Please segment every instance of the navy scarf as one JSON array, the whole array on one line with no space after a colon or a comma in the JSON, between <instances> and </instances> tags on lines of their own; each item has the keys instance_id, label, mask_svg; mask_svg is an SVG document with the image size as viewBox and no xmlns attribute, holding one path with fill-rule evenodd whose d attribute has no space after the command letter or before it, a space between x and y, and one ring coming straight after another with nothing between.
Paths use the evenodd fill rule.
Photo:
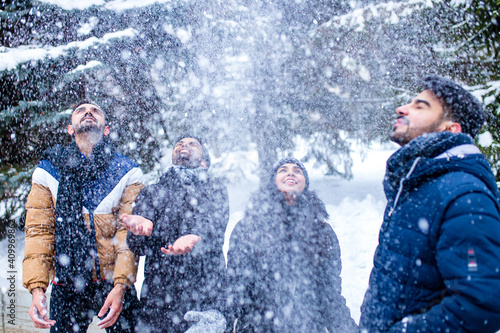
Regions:
<instances>
[{"instance_id":1,"label":"navy scarf","mask_svg":"<svg viewBox=\"0 0 500 333\"><path fill-rule=\"evenodd\" d=\"M92 154L85 159L74 140L65 147L58 145L44 152L41 159L50 161L60 173L60 178L57 195L55 216L56 220L55 277L54 282L61 284L73 284L77 291L83 292L92 279L93 259L98 256L95 250L95 237L91 237L82 213L83 207L84 193L87 192L96 176L107 168L114 155L114 146L108 138L104 137L94 148Z\"/></svg>"}]
</instances>

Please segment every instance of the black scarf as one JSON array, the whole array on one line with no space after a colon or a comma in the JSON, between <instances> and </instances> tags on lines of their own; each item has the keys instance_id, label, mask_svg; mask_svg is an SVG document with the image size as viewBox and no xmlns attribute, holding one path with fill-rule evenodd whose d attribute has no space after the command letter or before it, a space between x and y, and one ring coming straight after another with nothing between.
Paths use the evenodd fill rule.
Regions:
<instances>
[{"instance_id":1,"label":"black scarf","mask_svg":"<svg viewBox=\"0 0 500 333\"><path fill-rule=\"evenodd\" d=\"M107 168L114 155L114 146L108 138L104 137L94 148L92 154L85 159L74 140L65 147L59 145L45 151L42 156L41 160L48 160L58 169L60 176L56 204L56 235L55 282L62 284L73 283L77 291L84 291L86 286L92 281L93 258L97 258L95 243L95 237L91 237L82 214L84 196L85 190L89 188L98 174Z\"/></svg>"},{"instance_id":2,"label":"black scarf","mask_svg":"<svg viewBox=\"0 0 500 333\"><path fill-rule=\"evenodd\" d=\"M206 180L208 176L207 173L207 168L202 167L192 168L182 166L174 165L172 166L179 178L182 184L186 186L194 185L201 181Z\"/></svg>"}]
</instances>

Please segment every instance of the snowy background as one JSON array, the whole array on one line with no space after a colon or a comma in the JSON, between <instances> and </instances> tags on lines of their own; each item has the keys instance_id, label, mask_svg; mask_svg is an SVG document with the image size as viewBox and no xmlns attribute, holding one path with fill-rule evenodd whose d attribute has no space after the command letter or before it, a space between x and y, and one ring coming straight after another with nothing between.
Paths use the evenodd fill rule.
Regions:
<instances>
[{"instance_id":1,"label":"snowy background","mask_svg":"<svg viewBox=\"0 0 500 333\"><path fill-rule=\"evenodd\" d=\"M146 182L155 182L170 163L172 140L185 125L195 127L206 135L212 155L212 172L227 177L231 212L225 240L241 217L250 194L258 188L259 170L291 151L296 158L306 158L312 187L325 203L341 245L343 292L354 319L359 322L359 310L367 285L385 202L382 183L386 160L397 147L390 143L373 143L387 136L396 105L414 95L411 82L428 73L439 73L475 85L469 88L492 110L496 110L500 94L500 82L492 64L496 64L498 43L487 42L496 38L498 11L492 11L489 2L484 2L485 27L468 12L455 7L461 4L467 8L468 0L441 1L435 0L390 1L386 0L300 0L289 2L223 0L219 1L175 0L41 0L37 6L0 11L5 19L4 42L0 47L0 71L2 75L2 98L7 101L1 110L0 183L5 190L0 198L0 217L18 221L22 213L34 165L44 148L68 139L61 122L66 120L70 105L82 94L101 101L115 120L112 136L120 151L138 161L147 173ZM16 273L18 316L29 306L30 297L21 286L24 234L18 231L16 242ZM498 128L487 128L479 142L481 146L499 149ZM8 288L6 270L0 272L0 287L4 293ZM7 240L0 242L0 253L7 254ZM0 267L7 267L7 255L1 255ZM143 274L140 270L136 287L140 290ZM324 176L328 172L351 177Z\"/></svg>"}]
</instances>

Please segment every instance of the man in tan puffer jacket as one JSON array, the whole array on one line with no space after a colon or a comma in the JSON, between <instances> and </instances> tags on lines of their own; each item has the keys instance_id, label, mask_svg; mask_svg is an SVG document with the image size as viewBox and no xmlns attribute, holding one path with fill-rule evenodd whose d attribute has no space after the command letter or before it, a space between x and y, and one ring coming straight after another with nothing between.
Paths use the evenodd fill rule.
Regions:
<instances>
[{"instance_id":1,"label":"man in tan puffer jacket","mask_svg":"<svg viewBox=\"0 0 500 333\"><path fill-rule=\"evenodd\" d=\"M134 313L138 301L133 284L136 278L138 258L128 249L126 242L127 231L118 217L132 212L132 204L143 186L142 179L143 174L135 162L116 152L108 136L110 129L106 125L104 111L93 102L86 100L78 102L72 112L68 133L73 136L73 141L67 146L57 146L45 151L32 177L32 186L27 202L25 254L23 262L23 284L34 296L29 312L36 328L51 328L51 332L85 332L96 314L101 317L100 328L105 328L109 332L132 332L135 321ZM50 320L47 311L45 292L52 281Z\"/></svg>"}]
</instances>

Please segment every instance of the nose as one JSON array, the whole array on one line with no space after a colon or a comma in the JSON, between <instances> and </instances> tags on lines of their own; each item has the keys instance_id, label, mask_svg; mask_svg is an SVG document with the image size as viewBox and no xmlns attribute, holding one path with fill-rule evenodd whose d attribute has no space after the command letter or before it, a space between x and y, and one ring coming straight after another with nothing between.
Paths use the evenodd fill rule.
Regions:
<instances>
[{"instance_id":1,"label":"nose","mask_svg":"<svg viewBox=\"0 0 500 333\"><path fill-rule=\"evenodd\" d=\"M400 106L396 109L396 113L400 116L404 116L408 115L408 104Z\"/></svg>"},{"instance_id":2,"label":"nose","mask_svg":"<svg viewBox=\"0 0 500 333\"><path fill-rule=\"evenodd\" d=\"M179 150L185 148L189 148L188 144L184 142L181 142L179 148Z\"/></svg>"}]
</instances>

